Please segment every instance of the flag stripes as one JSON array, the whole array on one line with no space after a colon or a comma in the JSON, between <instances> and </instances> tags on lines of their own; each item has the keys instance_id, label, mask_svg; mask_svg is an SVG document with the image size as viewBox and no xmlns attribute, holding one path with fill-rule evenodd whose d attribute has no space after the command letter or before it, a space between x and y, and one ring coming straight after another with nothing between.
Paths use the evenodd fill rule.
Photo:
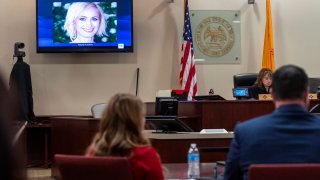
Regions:
<instances>
[{"instance_id":1,"label":"flag stripes","mask_svg":"<svg viewBox=\"0 0 320 180\"><path fill-rule=\"evenodd\" d=\"M179 77L180 84L182 89L188 91L188 100L192 100L192 97L196 95L197 93L197 86L196 73L194 57L193 45L190 20L189 13L188 0L185 0L185 16L184 23L183 42L181 50L182 51L182 55L180 65L180 79Z\"/></svg>"}]
</instances>

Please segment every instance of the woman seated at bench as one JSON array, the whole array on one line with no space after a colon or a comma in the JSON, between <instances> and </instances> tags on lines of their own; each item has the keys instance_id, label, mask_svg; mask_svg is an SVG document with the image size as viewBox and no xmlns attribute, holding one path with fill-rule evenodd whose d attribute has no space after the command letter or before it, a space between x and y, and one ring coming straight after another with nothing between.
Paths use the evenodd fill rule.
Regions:
<instances>
[{"instance_id":1,"label":"woman seated at bench","mask_svg":"<svg viewBox=\"0 0 320 180\"><path fill-rule=\"evenodd\" d=\"M251 98L258 99L259 94L270 94L272 90L271 88L272 82L272 70L268 68L262 68L259 72L256 82L254 84L249 90L250 94L249 92Z\"/></svg>"}]
</instances>

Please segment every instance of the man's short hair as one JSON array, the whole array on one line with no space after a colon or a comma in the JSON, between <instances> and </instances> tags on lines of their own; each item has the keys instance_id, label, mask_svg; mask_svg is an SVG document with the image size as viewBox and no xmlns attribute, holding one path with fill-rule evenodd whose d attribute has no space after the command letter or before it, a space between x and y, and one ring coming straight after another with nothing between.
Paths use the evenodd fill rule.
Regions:
<instances>
[{"instance_id":1,"label":"man's short hair","mask_svg":"<svg viewBox=\"0 0 320 180\"><path fill-rule=\"evenodd\" d=\"M285 65L276 70L273 76L272 91L275 97L274 98L279 100L294 99L302 99L304 96L304 92L307 90L308 86L308 77L304 70L301 68L297 66L293 65Z\"/></svg>"}]
</instances>

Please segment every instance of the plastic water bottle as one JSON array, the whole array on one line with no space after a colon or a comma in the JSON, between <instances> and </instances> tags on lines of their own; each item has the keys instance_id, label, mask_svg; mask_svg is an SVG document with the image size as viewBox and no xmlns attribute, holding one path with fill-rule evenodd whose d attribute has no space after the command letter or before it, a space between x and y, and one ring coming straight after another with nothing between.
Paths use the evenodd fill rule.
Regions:
<instances>
[{"instance_id":1,"label":"plastic water bottle","mask_svg":"<svg viewBox=\"0 0 320 180\"><path fill-rule=\"evenodd\" d=\"M200 176L200 171L199 167L200 161L200 155L197 147L195 143L192 143L189 149L188 154L188 178L199 178Z\"/></svg>"},{"instance_id":2,"label":"plastic water bottle","mask_svg":"<svg viewBox=\"0 0 320 180\"><path fill-rule=\"evenodd\" d=\"M218 173L217 164L214 165L213 175L213 179L216 180L218 179Z\"/></svg>"}]
</instances>

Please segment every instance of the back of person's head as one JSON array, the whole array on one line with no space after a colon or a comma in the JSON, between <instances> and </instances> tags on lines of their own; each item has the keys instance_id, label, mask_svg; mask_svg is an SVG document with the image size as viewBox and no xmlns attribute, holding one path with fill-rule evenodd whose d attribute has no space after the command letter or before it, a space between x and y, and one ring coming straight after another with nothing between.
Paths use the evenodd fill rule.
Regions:
<instances>
[{"instance_id":1,"label":"back of person's head","mask_svg":"<svg viewBox=\"0 0 320 180\"><path fill-rule=\"evenodd\" d=\"M303 99L308 87L308 77L304 70L301 68L297 66L293 65L285 65L276 70L273 76L272 91L275 99L278 100L292 100Z\"/></svg>"},{"instance_id":2,"label":"back of person's head","mask_svg":"<svg viewBox=\"0 0 320 180\"><path fill-rule=\"evenodd\" d=\"M19 142L14 142L13 133L17 130L15 125L17 125L20 117L16 111L18 107L17 108L17 103L15 99L12 94L9 94L8 90L1 77L0 78L0 179L13 180L22 179L26 179L23 165L24 165L22 154L19 153L21 148Z\"/></svg>"},{"instance_id":3,"label":"back of person's head","mask_svg":"<svg viewBox=\"0 0 320 180\"><path fill-rule=\"evenodd\" d=\"M263 85L263 78L267 75L271 77L272 77L272 70L268 68L263 68L259 71L257 79L255 83L255 85L259 85L257 86L262 87Z\"/></svg>"},{"instance_id":4,"label":"back of person's head","mask_svg":"<svg viewBox=\"0 0 320 180\"><path fill-rule=\"evenodd\" d=\"M133 147L149 145L149 141L143 136L145 107L143 102L137 97L133 95L127 94L115 94L110 100L103 114L100 125L99 131L96 136L94 141L94 145L95 155L106 155L125 156L129 155Z\"/></svg>"}]
</instances>

